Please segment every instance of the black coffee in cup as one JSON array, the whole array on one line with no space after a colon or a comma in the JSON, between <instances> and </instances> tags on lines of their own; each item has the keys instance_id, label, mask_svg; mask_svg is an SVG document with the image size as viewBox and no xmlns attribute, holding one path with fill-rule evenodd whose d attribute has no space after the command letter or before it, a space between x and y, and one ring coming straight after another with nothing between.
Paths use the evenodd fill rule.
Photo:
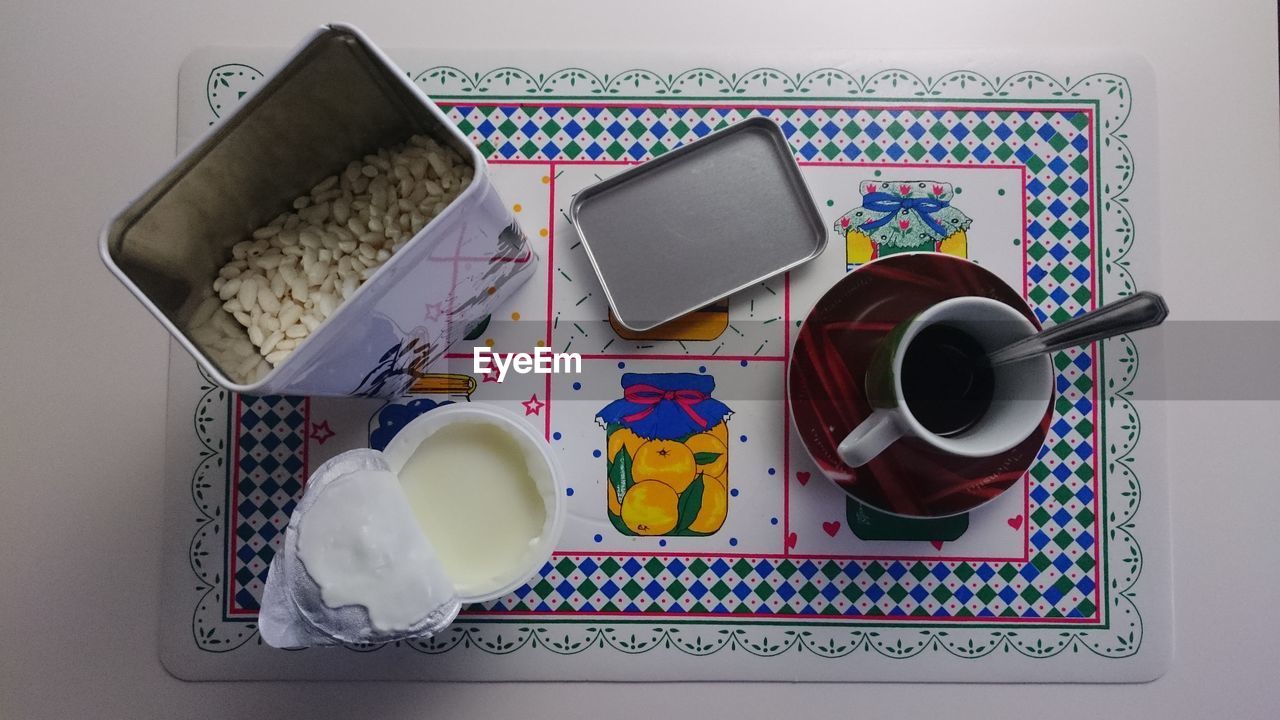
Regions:
<instances>
[{"instance_id":1,"label":"black coffee in cup","mask_svg":"<svg viewBox=\"0 0 1280 720\"><path fill-rule=\"evenodd\" d=\"M925 328L911 340L902 360L901 380L903 396L909 411L928 431L940 436L957 435L975 425L990 408L994 390L994 373L987 361L984 349L976 340L963 330L940 322Z\"/></svg>"}]
</instances>

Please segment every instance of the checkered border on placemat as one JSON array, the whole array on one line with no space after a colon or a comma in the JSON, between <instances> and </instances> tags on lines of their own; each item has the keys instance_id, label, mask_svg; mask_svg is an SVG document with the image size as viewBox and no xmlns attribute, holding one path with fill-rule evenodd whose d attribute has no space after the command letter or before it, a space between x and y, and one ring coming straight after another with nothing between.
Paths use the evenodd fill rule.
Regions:
<instances>
[{"instance_id":1,"label":"checkered border on placemat","mask_svg":"<svg viewBox=\"0 0 1280 720\"><path fill-rule=\"evenodd\" d=\"M1009 619L1101 622L1096 464L1096 370L1091 349L1056 354L1058 400L1048 439L1028 477L1028 561L1024 563L895 560L867 561L802 558L634 557L585 555L559 556L545 566L540 577L509 596L470 611L482 615L501 614L838 616L853 618ZM901 106L813 107L762 105L748 107L563 104L444 104L451 119L494 161L582 160L643 161L743 118L764 115L778 122L798 156L815 164L975 165L1019 163L1027 169L1025 238L1028 267L1024 290L1040 320L1059 322L1090 306L1095 295L1091 144L1094 126L1092 109ZM233 499L229 502L228 615L254 616L266 570L306 473L306 400L285 398L237 399Z\"/></svg>"},{"instance_id":2,"label":"checkered border on placemat","mask_svg":"<svg viewBox=\"0 0 1280 720\"><path fill-rule=\"evenodd\" d=\"M1041 320L1063 321L1087 307L1095 293L1091 237L1095 211L1090 199L1093 175L1090 152L1094 129L1093 108L1057 109L970 107L844 107L759 105L748 107L689 105L662 107L584 103L557 105L472 104L443 105L451 120L493 161L619 160L641 162L749 117L766 116L779 124L801 160L820 164L867 163L927 163L961 167L989 164L1020 164L1029 171L1025 197L1027 252L1034 263L1027 271L1028 286L1024 290Z\"/></svg>"},{"instance_id":3,"label":"checkered border on placemat","mask_svg":"<svg viewBox=\"0 0 1280 720\"><path fill-rule=\"evenodd\" d=\"M256 616L271 561L282 546L284 531L309 474L306 437L309 425L309 401L304 398L277 396L256 397L240 395L234 399L236 433L233 445L236 460L229 469L231 477L228 487L228 519L231 531L226 534L231 547L227 557L227 616Z\"/></svg>"}]
</instances>

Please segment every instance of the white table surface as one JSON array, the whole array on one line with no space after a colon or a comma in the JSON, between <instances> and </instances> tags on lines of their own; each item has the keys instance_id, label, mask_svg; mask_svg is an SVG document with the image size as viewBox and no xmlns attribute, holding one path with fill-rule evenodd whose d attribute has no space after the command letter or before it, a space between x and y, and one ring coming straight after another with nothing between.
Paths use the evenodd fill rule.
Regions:
<instances>
[{"instance_id":1,"label":"white table surface","mask_svg":"<svg viewBox=\"0 0 1280 720\"><path fill-rule=\"evenodd\" d=\"M160 500L167 337L100 265L94 241L102 221L171 162L174 151L176 78L182 58L197 45L290 45L323 20L353 21L384 47L631 47L654 53L690 46L792 48L830 45L861 53L869 35L890 41L900 27L903 45L939 48L1124 48L1145 54L1155 66L1159 88L1164 291L1178 319L1279 319L1273 277L1280 264L1280 237L1272 220L1280 194L1280 141L1277 118L1277 22L1275 2L1009 2L963 3L737 2L722 10L710 2L558 2L557 20L535 2L373 3L314 2L141 0L123 4L10 0L0 6L0 245L7 254L0 273L0 717L229 717L295 709L324 717L360 710L367 717L552 717L590 713L606 717L757 717L790 712L812 717L945 712L952 717L1075 717L1120 711L1134 717L1275 717L1280 707L1280 567L1275 554L1280 487L1271 452L1280 436L1280 402L1169 402L1169 443L1173 513L1176 650L1171 672L1148 685L1065 688L1048 686L688 684L504 685L263 683L237 686L186 683L168 676L157 659ZM788 16L802 5L831 19L821 24L794 22ZM1249 591L1227 604L1220 591L1228 581ZM1221 348L1204 348L1204 357L1179 360L1212 364ZM1204 133L1209 121L1224 123L1211 147ZM1220 109L1210 119L1194 111L1207 103Z\"/></svg>"}]
</instances>

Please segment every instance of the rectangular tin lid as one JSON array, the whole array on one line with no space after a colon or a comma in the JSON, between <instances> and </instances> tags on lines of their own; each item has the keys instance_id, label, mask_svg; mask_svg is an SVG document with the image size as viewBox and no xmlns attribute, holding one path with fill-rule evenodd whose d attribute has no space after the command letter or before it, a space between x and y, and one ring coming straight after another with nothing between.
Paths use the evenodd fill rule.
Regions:
<instances>
[{"instance_id":1,"label":"rectangular tin lid","mask_svg":"<svg viewBox=\"0 0 1280 720\"><path fill-rule=\"evenodd\" d=\"M584 189L571 204L571 216L616 317L624 327L637 331L649 330L817 256L825 246L827 233L782 131L771 119L759 117L746 120Z\"/></svg>"}]
</instances>

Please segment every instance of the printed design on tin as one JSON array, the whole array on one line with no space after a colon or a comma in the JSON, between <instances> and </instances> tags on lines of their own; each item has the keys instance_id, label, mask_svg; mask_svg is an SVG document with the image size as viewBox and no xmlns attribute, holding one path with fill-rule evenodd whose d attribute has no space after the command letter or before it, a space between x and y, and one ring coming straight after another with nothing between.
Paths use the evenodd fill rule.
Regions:
<instances>
[{"instance_id":1,"label":"printed design on tin","mask_svg":"<svg viewBox=\"0 0 1280 720\"><path fill-rule=\"evenodd\" d=\"M967 232L973 220L952 204L955 194L951 184L939 181L875 180L860 183L861 205L842 215L833 224L833 231L844 240L846 248L847 270L877 258L903 252L936 251L964 258L968 256Z\"/></svg>"},{"instance_id":2,"label":"printed design on tin","mask_svg":"<svg viewBox=\"0 0 1280 720\"><path fill-rule=\"evenodd\" d=\"M477 82L470 91L429 90L438 97L472 95L462 103L443 103L454 121L511 124L483 139L491 159L644 159L682 142L671 130L697 135L753 114L766 114L781 122L799 156L809 162L857 160L903 164L936 161L961 165L1002 161L1026 167L1028 297L1040 319L1070 317L1092 301L1094 247L1084 241L1093 227L1107 227L1107 259L1097 258L1096 279L1114 295L1129 294L1134 286L1123 259L1133 244L1133 222L1120 198L1132 180L1132 158L1118 132L1128 115L1129 93L1123 77L1100 74L1065 83L1036 72L992 79L956 72L928 81L906 72L888 71L858 78L834 69L799 75L763 70L738 75L699 70L669 76L639 71L618 77L583 75L571 86L571 71L534 75L510 69L471 76L439 68L417 75L419 82ZM1091 540L1091 556L1110 592L1096 593L1107 622L1101 629L1009 630L951 627L944 632L887 622L872 629L814 624L767 632L740 626L720 630L672 625L644 589L675 579L668 591L711 572L717 581L698 596L699 604L724 613L745 605L762 584L782 594L779 578L806 602L799 614L834 615L828 594L842 595L841 581L876 573L877 606L893 608L883 619L905 616L901 606L937 602L932 593L939 587L950 589L960 573L983 579L973 596L1005 599L1007 586L1017 595L986 627L1036 614L1014 609L1030 605L1017 589L1031 586L1019 572L1006 579L1010 565L997 563L889 561L754 560L688 557L638 559L610 554L561 556L547 565L541 578L497 606L543 612L595 605L603 593L584 594L597 571L642 589L634 599L616 594L617 608L649 613L655 627L566 623L562 640L537 624L486 624L482 614L413 649L429 653L464 647L488 653L508 653L529 646L569 655L595 643L632 654L661 648L706 655L727 647L765 656L806 650L832 658L863 648L891 658L936 651L977 658L1003 648L1030 657L1050 657L1071 649L1114 658L1133 655L1142 642L1141 617L1130 595L1142 567L1133 521L1141 488L1128 463L1141 431L1128 388L1139 365L1133 344L1122 338L1107 345L1107 358L1080 353L1055 356L1060 394L1050 440L1032 472L1028 513L1021 525L1030 535L1031 568L1053 577L1063 553L1055 540L1074 541L1081 526L1066 507L1093 507L1080 492L1107 493L1106 531ZM642 101L625 108L588 108L583 104L481 105L485 95L506 96L532 86L537 93L592 96L592 82L602 82L604 95L687 96L736 95L734 102L751 107L647 108ZM967 107L958 98L1044 98L1093 108L1092 113ZM558 137L576 108L608 124L593 132L595 148ZM192 627L198 646L213 651L229 648L201 638L253 627L251 615ZM850 107L776 108L766 103L849 96ZM1092 154L1106 157L1106 195L1090 180ZM257 429L224 403L224 417L236 416L232 440ZM1105 130L1106 149L1089 143L1089 120ZM1101 431L1106 460L1095 455L1090 429ZM890 97L903 108L857 107ZM250 590L225 574L218 574L229 590ZM236 511L228 506L227 529L242 527ZM924 105L958 106L916 110L904 96ZM1089 403L1102 385L1105 403ZM1069 125L1046 129L1052 118Z\"/></svg>"},{"instance_id":3,"label":"printed design on tin","mask_svg":"<svg viewBox=\"0 0 1280 720\"><path fill-rule=\"evenodd\" d=\"M401 338L388 348L381 356L377 364L370 370L353 391L353 394L371 397L377 397L388 386L399 387L402 392L412 387L415 382L423 378L426 367L434 354L430 343L423 341L419 336Z\"/></svg>"},{"instance_id":4,"label":"printed design on tin","mask_svg":"<svg viewBox=\"0 0 1280 720\"><path fill-rule=\"evenodd\" d=\"M606 513L614 528L623 535L707 536L715 533L725 523L729 502L729 480L728 421L733 411L712 396L716 384L712 375L692 373L624 373L621 378L623 397L610 403L595 416L605 430L606 462Z\"/></svg>"}]
</instances>

